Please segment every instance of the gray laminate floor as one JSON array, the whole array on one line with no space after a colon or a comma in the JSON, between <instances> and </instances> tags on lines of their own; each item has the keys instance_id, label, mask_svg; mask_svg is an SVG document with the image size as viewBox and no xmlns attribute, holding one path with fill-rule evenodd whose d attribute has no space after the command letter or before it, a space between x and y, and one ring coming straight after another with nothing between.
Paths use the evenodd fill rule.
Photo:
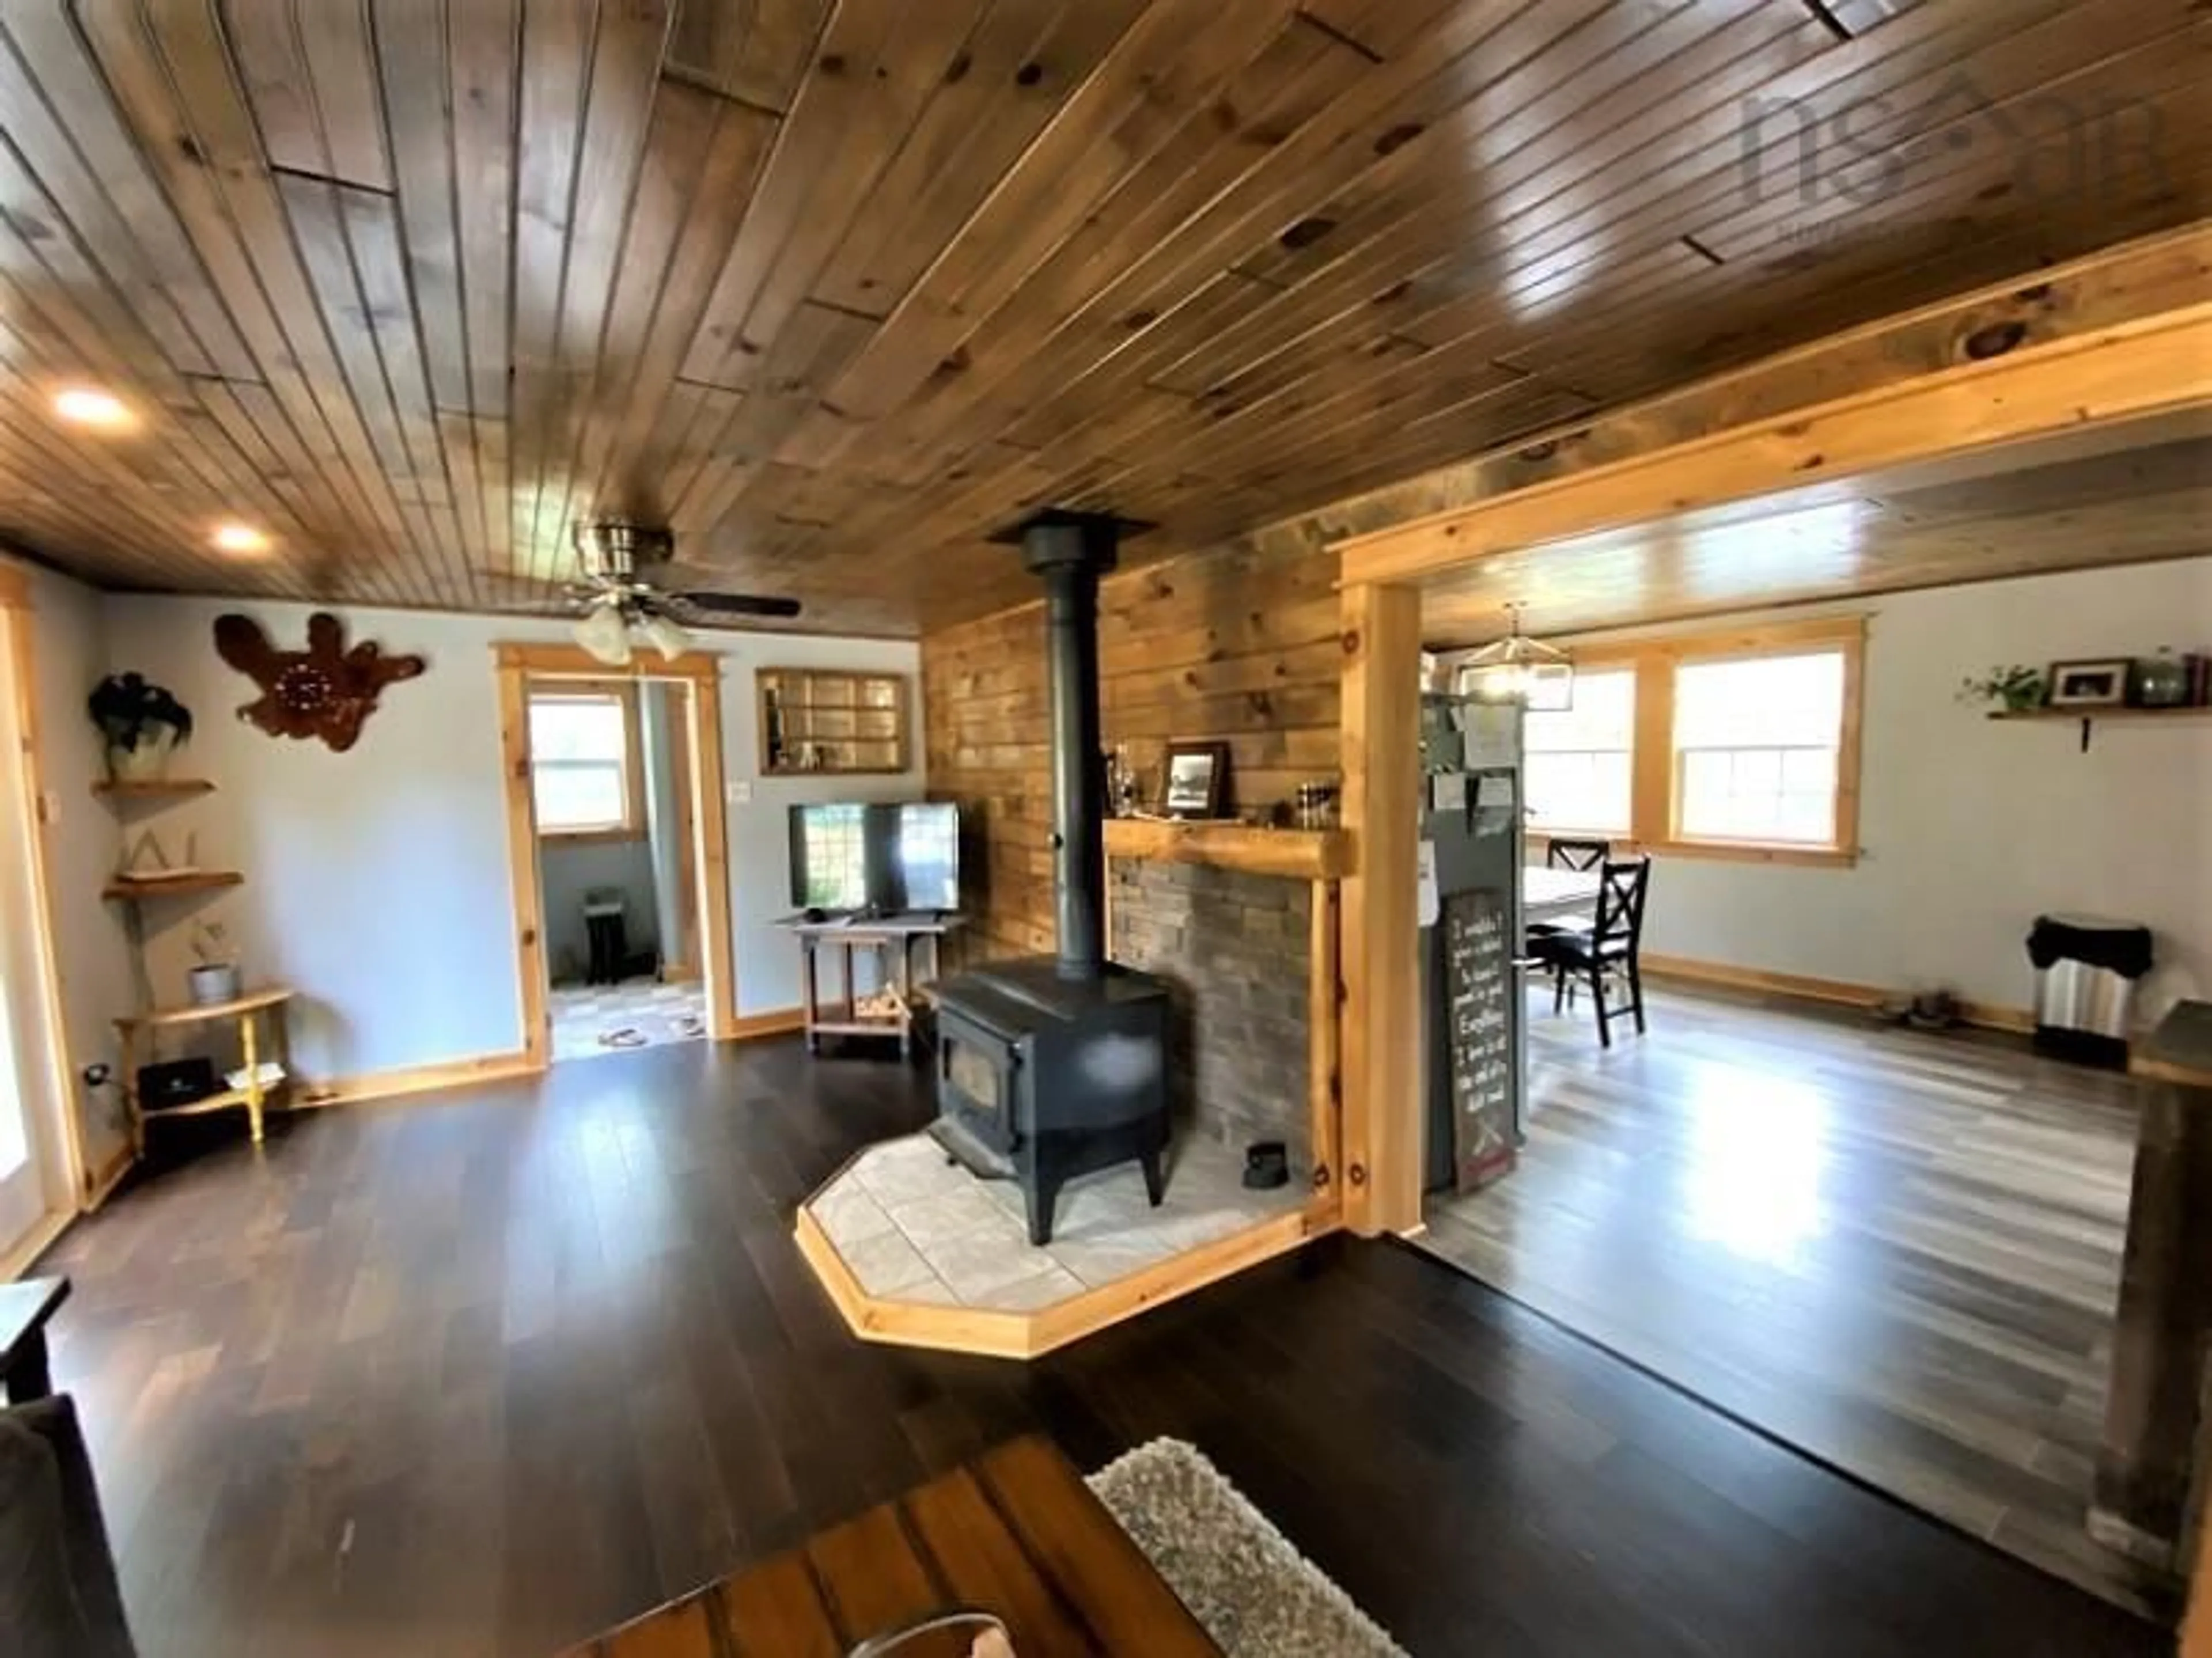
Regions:
<instances>
[{"instance_id":1,"label":"gray laminate floor","mask_svg":"<svg viewBox=\"0 0 2212 1658\"><path fill-rule=\"evenodd\" d=\"M2081 1530L2110 1350L2132 1151L2135 1100L2126 1078L2038 1060L2011 1038L1922 1035L1747 998L1656 993L1648 1035L1600 1050L1589 1013L1553 1017L1547 997L1531 1002L1532 1124L1520 1168L1492 1188L1431 1202L1424 1248L1692 1393L2014 1553L2133 1606L2158 1591Z\"/></svg>"}]
</instances>

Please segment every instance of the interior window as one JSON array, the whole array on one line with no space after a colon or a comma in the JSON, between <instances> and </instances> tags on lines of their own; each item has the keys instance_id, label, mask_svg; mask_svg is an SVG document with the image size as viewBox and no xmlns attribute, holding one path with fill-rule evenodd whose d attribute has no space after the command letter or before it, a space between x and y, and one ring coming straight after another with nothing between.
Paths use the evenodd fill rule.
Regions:
<instances>
[{"instance_id":1,"label":"interior window","mask_svg":"<svg viewBox=\"0 0 2212 1658\"><path fill-rule=\"evenodd\" d=\"M631 723L626 698L618 691L532 693L530 702L532 783L539 832L547 835L636 833L638 829Z\"/></svg>"}]
</instances>

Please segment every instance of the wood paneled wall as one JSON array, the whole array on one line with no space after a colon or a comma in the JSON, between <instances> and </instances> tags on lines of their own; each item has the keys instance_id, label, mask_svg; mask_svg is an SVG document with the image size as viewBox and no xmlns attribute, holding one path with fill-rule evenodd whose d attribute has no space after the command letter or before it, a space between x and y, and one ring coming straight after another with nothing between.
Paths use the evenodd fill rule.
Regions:
<instances>
[{"instance_id":1,"label":"wood paneled wall","mask_svg":"<svg viewBox=\"0 0 2212 1658\"><path fill-rule=\"evenodd\" d=\"M1316 550L1267 554L1238 544L1109 578L1102 593L1101 657L1103 728L1107 744L1125 744L1156 791L1164 745L1170 739L1219 739L1231 744L1232 800L1243 808L1287 799L1299 781L1337 772L1340 647L1334 555ZM967 823L969 910L978 918L962 953L969 959L1048 950L1054 945L1042 609L1035 604L925 635L922 648L930 795L961 803Z\"/></svg>"}]
</instances>

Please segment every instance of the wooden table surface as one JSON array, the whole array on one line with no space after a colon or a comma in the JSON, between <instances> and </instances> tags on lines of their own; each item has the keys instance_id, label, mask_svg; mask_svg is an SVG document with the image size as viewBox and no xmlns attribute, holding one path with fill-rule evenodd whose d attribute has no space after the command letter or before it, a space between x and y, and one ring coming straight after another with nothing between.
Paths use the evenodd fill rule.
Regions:
<instances>
[{"instance_id":1,"label":"wooden table surface","mask_svg":"<svg viewBox=\"0 0 2212 1658\"><path fill-rule=\"evenodd\" d=\"M1031 1436L1005 1444L976 1461L572 1651L568 1658L840 1658L863 1640L957 1604L989 1610L1008 1625L1017 1658L1137 1655L1148 1658L1219 1658L1219 1650L1050 1442ZM965 1658L975 1633L971 1631L933 1632L897 1649L897 1658Z\"/></svg>"},{"instance_id":2,"label":"wooden table surface","mask_svg":"<svg viewBox=\"0 0 2212 1658\"><path fill-rule=\"evenodd\" d=\"M1595 908L1600 889L1600 878L1595 873L1528 865L1522 872L1522 903L1523 923L1559 920Z\"/></svg>"}]
</instances>

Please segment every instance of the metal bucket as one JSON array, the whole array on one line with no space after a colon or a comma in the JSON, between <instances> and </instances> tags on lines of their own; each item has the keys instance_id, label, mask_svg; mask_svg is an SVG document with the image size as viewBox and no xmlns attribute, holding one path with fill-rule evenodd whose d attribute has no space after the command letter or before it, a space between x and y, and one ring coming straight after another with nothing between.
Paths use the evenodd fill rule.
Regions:
<instances>
[{"instance_id":1,"label":"metal bucket","mask_svg":"<svg viewBox=\"0 0 2212 1658\"><path fill-rule=\"evenodd\" d=\"M2114 971L2069 958L2037 972L2033 1011L2037 1026L2124 1041L2128 1035L2136 982Z\"/></svg>"}]
</instances>

